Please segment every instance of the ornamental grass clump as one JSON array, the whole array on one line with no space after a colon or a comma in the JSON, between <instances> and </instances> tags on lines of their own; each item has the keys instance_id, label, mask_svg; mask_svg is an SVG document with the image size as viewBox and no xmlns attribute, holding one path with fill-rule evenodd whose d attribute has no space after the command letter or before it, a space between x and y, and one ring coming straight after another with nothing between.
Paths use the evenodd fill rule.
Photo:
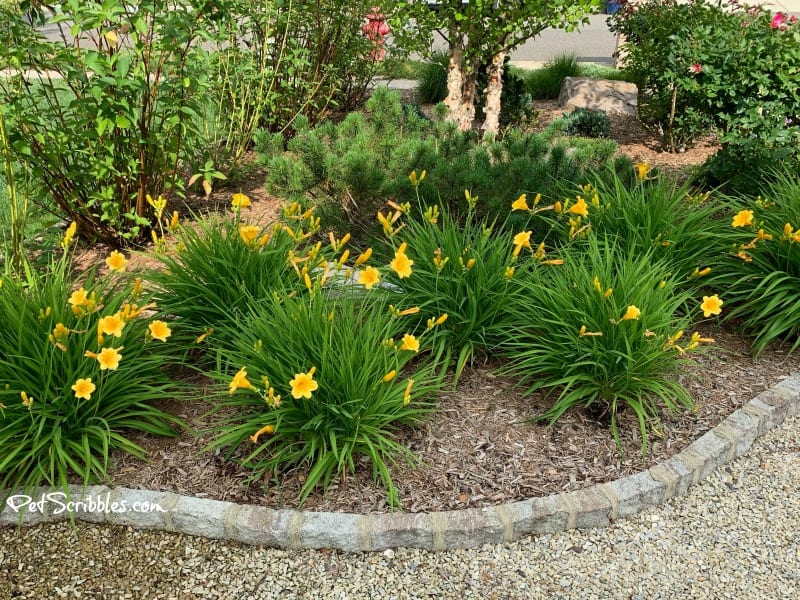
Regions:
<instances>
[{"instance_id":1,"label":"ornamental grass clump","mask_svg":"<svg viewBox=\"0 0 800 600\"><path fill-rule=\"evenodd\" d=\"M364 295L319 293L270 298L265 303L253 304L247 320L243 323L236 344L226 355L215 376L228 386L216 405L220 411L219 434L211 447L223 449L226 458L238 461L251 472L250 482L271 474L277 478L287 470L298 466L309 469L300 495L303 502L319 483L325 489L334 477L355 472L361 456L370 460L374 479L386 486L390 505L400 504L389 468L399 460L414 464L413 454L395 439L400 426L419 424L432 409L431 397L441 386L441 378L425 355L438 331L434 328L416 336L410 329L409 311L401 312L386 303L377 288Z\"/></svg>"},{"instance_id":2,"label":"ornamental grass clump","mask_svg":"<svg viewBox=\"0 0 800 600\"><path fill-rule=\"evenodd\" d=\"M800 347L800 313L797 309L800 304L800 181L797 176L778 175L762 196L755 199L727 198L723 240L727 244L728 252L721 260L714 277L708 282L716 289L724 289L731 310L726 313L727 320L734 320L756 335L751 346L756 354L762 352L768 344L781 340L791 343L791 352Z\"/></svg>"},{"instance_id":3,"label":"ornamental grass clump","mask_svg":"<svg viewBox=\"0 0 800 600\"><path fill-rule=\"evenodd\" d=\"M564 264L555 269L533 271L521 281L509 310L514 316L514 326L508 327L499 351L510 360L503 371L520 379L530 392L541 390L556 396L552 406L536 418L553 424L563 413L574 407L583 407L595 415L610 419L611 431L620 449L621 440L617 425L618 414L625 409L632 410L638 420L643 454L647 448L647 429L658 431L662 408L673 411L694 405L686 389L672 377L681 371L691 352L705 342L713 341L690 329L693 316L699 316L701 310L668 274L671 267L666 261L654 259L653 250L633 255L614 240L590 237L583 252L563 252ZM702 304L705 316L719 313L721 302L715 295ZM692 315L680 313L683 306L693 306Z\"/></svg>"},{"instance_id":4,"label":"ornamental grass clump","mask_svg":"<svg viewBox=\"0 0 800 600\"><path fill-rule=\"evenodd\" d=\"M3 316L3 326L0 330L0 491L0 496L18 488L29 490L41 484L66 487L72 473L87 483L106 481L110 452L118 450L144 458L146 452L129 438L131 431L170 437L181 421L149 403L160 399L181 397L182 391L161 369L171 361L164 342L171 334L171 326L157 314L139 280L127 284L115 271L103 278L94 277L92 269L79 284L72 279L69 256L51 263L46 273L29 269L24 279L6 273L0 281L0 312ZM122 271L124 257L112 255L107 260ZM65 248L74 232L74 226L68 230Z\"/></svg>"},{"instance_id":5,"label":"ornamental grass clump","mask_svg":"<svg viewBox=\"0 0 800 600\"><path fill-rule=\"evenodd\" d=\"M217 341L223 343L236 337L239 327L237 323L250 310L250 304L275 294L304 289L306 281L319 265L328 261L321 244L311 244L319 226L319 220L314 216L313 209L304 210L296 203L284 207L279 222L264 225L248 218L249 198L243 194L233 194L230 215L199 220L194 228L178 226L176 230L177 248L175 253L162 253L156 256L165 268L151 271L147 276L157 287L156 297L160 307L180 324L181 333L176 336L175 347L183 350Z\"/></svg>"}]
</instances>

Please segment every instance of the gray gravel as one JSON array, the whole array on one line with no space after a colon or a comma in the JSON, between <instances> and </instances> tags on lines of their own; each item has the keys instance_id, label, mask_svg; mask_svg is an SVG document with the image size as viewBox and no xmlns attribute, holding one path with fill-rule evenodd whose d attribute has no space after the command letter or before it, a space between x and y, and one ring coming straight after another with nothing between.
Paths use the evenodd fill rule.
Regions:
<instances>
[{"instance_id":1,"label":"gray gravel","mask_svg":"<svg viewBox=\"0 0 800 600\"><path fill-rule=\"evenodd\" d=\"M254 548L188 536L78 523L73 530L67 522L22 529L0 527L0 598L283 598L371 598L394 599L429 598L650 598L758 598L800 598L800 418L794 416L756 442L750 453L713 474L685 495L606 528L532 537L510 544L438 553L409 549L353 554L334 551L291 551Z\"/></svg>"}]
</instances>

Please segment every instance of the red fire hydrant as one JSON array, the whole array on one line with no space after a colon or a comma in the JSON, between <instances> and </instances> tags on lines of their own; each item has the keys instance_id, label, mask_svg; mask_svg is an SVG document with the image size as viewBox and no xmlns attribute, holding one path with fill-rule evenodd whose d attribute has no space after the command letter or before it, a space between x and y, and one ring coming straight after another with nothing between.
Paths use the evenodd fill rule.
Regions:
<instances>
[{"instance_id":1,"label":"red fire hydrant","mask_svg":"<svg viewBox=\"0 0 800 600\"><path fill-rule=\"evenodd\" d=\"M362 27L362 32L375 46L370 54L373 60L380 61L384 59L386 51L384 47L385 38L391 31L390 27L386 21L386 17L382 14L379 6L373 6L366 17L367 21Z\"/></svg>"}]
</instances>

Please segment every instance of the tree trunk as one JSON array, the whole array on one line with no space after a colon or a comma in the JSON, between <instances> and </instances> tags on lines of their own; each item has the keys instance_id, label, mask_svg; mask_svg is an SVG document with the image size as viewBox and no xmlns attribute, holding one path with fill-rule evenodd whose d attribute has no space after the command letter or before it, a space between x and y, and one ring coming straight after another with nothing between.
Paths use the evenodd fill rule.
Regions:
<instances>
[{"instance_id":1,"label":"tree trunk","mask_svg":"<svg viewBox=\"0 0 800 600\"><path fill-rule=\"evenodd\" d=\"M464 64L464 41L463 36L458 36L451 32L450 41L450 54L447 78L447 96L444 102L448 109L451 120L458 120L457 112L458 112L464 81L463 62Z\"/></svg>"},{"instance_id":2,"label":"tree trunk","mask_svg":"<svg viewBox=\"0 0 800 600\"><path fill-rule=\"evenodd\" d=\"M484 136L488 134L496 134L499 130L499 120L501 109L501 99L503 80L503 69L506 52L501 52L492 56L492 61L487 67L487 87L485 91L485 98L484 111L485 119L482 128Z\"/></svg>"},{"instance_id":3,"label":"tree trunk","mask_svg":"<svg viewBox=\"0 0 800 600\"><path fill-rule=\"evenodd\" d=\"M475 118L475 101L477 70L474 65L464 77L464 81L458 109L458 116L457 120L460 131L466 131L470 130Z\"/></svg>"}]
</instances>

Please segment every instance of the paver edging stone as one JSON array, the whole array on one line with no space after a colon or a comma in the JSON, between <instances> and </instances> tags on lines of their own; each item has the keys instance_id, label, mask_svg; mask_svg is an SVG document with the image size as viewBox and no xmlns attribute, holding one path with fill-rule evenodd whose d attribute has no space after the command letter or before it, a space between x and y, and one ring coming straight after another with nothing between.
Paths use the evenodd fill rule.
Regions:
<instances>
[{"instance_id":1,"label":"paver edging stone","mask_svg":"<svg viewBox=\"0 0 800 600\"><path fill-rule=\"evenodd\" d=\"M180 495L174 493L101 486L70 486L70 501L75 502L73 515L76 520L162 530L266 546L292 548L334 548L350 551L375 551L404 546L436 550L472 547L490 543L510 542L524 535L556 532L567 529L603 526L684 493L719 467L744 454L756 439L791 416L800 415L800 374L794 374L757 396L675 456L637 474L572 492L528 499L490 507L431 513L351 514L276 509ZM66 500L61 489L40 488L32 497L34 510L4 508L0 513L0 526L23 525L27 526L70 519Z\"/></svg>"}]
</instances>

